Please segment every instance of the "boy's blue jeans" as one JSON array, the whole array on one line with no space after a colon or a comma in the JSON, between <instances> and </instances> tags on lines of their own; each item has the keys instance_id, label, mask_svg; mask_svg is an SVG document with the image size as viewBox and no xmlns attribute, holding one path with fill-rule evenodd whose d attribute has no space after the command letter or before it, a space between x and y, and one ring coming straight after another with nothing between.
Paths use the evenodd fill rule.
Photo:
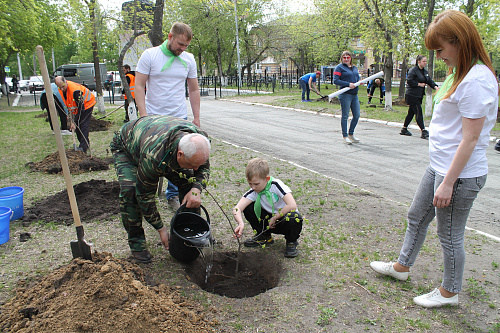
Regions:
<instances>
[{"instance_id":1,"label":"boy's blue jeans","mask_svg":"<svg viewBox=\"0 0 500 333\"><path fill-rule=\"evenodd\" d=\"M167 184L167 188L165 191L165 195L167 200L172 198L175 197L179 197L179 194L178 187L176 186L167 179L168 185ZM184 120L187 120L187 117L185 117Z\"/></svg>"},{"instance_id":2,"label":"boy's blue jeans","mask_svg":"<svg viewBox=\"0 0 500 333\"><path fill-rule=\"evenodd\" d=\"M466 223L470 210L477 195L484 186L486 181L487 175L474 178L459 178L454 184L451 203L447 208L434 208L433 203L434 193L445 178L438 174L429 166L421 180L408 213L408 224L403 244L399 254L398 263L407 267L413 266L425 239L429 224L436 215L437 221L437 233L442 247L444 267L442 286L449 292L456 293L461 292L465 260L464 236Z\"/></svg>"},{"instance_id":3,"label":"boy's blue jeans","mask_svg":"<svg viewBox=\"0 0 500 333\"><path fill-rule=\"evenodd\" d=\"M341 106L342 114L341 121L342 133L343 137L347 137L349 133L349 135L353 135L359 119L360 115L360 106L358 96L357 94L351 94L343 93L338 96ZM349 111L352 110L352 117L349 129L347 132L347 124L349 116Z\"/></svg>"},{"instance_id":4,"label":"boy's blue jeans","mask_svg":"<svg viewBox=\"0 0 500 333\"><path fill-rule=\"evenodd\" d=\"M167 200L173 198L173 197L177 197L179 196L178 187L174 185L174 184L167 180L168 185L167 186L167 190L166 188L165 195Z\"/></svg>"}]
</instances>

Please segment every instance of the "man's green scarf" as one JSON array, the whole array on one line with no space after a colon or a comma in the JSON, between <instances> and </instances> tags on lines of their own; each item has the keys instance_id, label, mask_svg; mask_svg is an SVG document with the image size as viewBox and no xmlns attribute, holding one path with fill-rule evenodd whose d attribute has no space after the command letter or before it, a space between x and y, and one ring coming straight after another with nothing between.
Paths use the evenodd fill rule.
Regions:
<instances>
[{"instance_id":1,"label":"man's green scarf","mask_svg":"<svg viewBox=\"0 0 500 333\"><path fill-rule=\"evenodd\" d=\"M270 204L272 208L272 212L270 213L274 213L274 205L272 193L269 190L272 184L273 178L274 177L270 177L270 179L267 183L265 189L258 193L257 192L257 197L254 206L254 211L258 219L260 220L261 214L261 195L265 195L265 196L267 200Z\"/></svg>"},{"instance_id":2,"label":"man's green scarf","mask_svg":"<svg viewBox=\"0 0 500 333\"><path fill-rule=\"evenodd\" d=\"M162 71L166 70L166 69L170 68L176 58L179 59L186 69L187 71L187 65L185 61L181 58L177 56L170 51L167 46L168 42L168 38L160 45L160 49L168 58L167 62L165 64L161 70Z\"/></svg>"}]
</instances>

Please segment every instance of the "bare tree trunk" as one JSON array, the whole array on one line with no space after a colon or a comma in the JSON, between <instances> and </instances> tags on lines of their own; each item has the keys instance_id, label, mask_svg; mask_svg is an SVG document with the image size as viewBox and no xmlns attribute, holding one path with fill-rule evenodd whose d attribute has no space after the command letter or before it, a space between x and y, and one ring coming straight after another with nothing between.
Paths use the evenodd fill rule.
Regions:
<instances>
[{"instance_id":1,"label":"bare tree trunk","mask_svg":"<svg viewBox=\"0 0 500 333\"><path fill-rule=\"evenodd\" d=\"M404 100L405 90L406 73L408 66L408 59L409 55L407 54L405 54L402 63L401 68L401 72L399 88L398 99L400 100Z\"/></svg>"},{"instance_id":2,"label":"bare tree trunk","mask_svg":"<svg viewBox=\"0 0 500 333\"><path fill-rule=\"evenodd\" d=\"M124 46L120 53L117 63L119 70L122 86L129 101L132 101L133 99L125 74L123 70L123 60L125 56L125 55L129 49L134 43L135 39L139 36L147 33L144 31L135 31L133 35L129 38L129 40Z\"/></svg>"},{"instance_id":3,"label":"bare tree trunk","mask_svg":"<svg viewBox=\"0 0 500 333\"><path fill-rule=\"evenodd\" d=\"M202 76L204 75L203 71L203 67L202 67L203 65L201 52L201 48L199 48L198 57L198 62L199 72L200 74L198 75Z\"/></svg>"},{"instance_id":4,"label":"bare tree trunk","mask_svg":"<svg viewBox=\"0 0 500 333\"><path fill-rule=\"evenodd\" d=\"M217 49L216 59L218 71L219 75L218 76L222 78L223 74L222 71L222 64L221 60L222 56L222 49L220 41L219 31L220 30L216 29L216 33Z\"/></svg>"},{"instance_id":5,"label":"bare tree trunk","mask_svg":"<svg viewBox=\"0 0 500 333\"><path fill-rule=\"evenodd\" d=\"M469 17L473 17L472 16L474 12L474 8L475 0L468 0L466 7L465 12Z\"/></svg>"},{"instance_id":6,"label":"bare tree trunk","mask_svg":"<svg viewBox=\"0 0 500 333\"><path fill-rule=\"evenodd\" d=\"M425 111L425 116L432 116L432 89L427 85L425 90L426 94ZM428 57L428 61L427 66L430 78L432 79L434 76L434 50L429 50ZM435 0L428 0L428 8L427 27L432 22L434 9L435 5Z\"/></svg>"},{"instance_id":7,"label":"bare tree trunk","mask_svg":"<svg viewBox=\"0 0 500 333\"><path fill-rule=\"evenodd\" d=\"M93 27L92 36L92 40L93 54L96 88L95 88L97 96L97 105L99 113L104 114L105 112L104 100L102 86L100 67L100 62L99 58L97 36L98 32L97 23L95 15L96 0L90 0L90 3L88 3L90 17L91 23Z\"/></svg>"},{"instance_id":8,"label":"bare tree trunk","mask_svg":"<svg viewBox=\"0 0 500 333\"><path fill-rule=\"evenodd\" d=\"M153 26L148 35L149 39L150 39L151 43L154 47L162 44L164 40L163 38L162 23L165 0L157 0L154 9L154 13Z\"/></svg>"},{"instance_id":9,"label":"bare tree trunk","mask_svg":"<svg viewBox=\"0 0 500 333\"><path fill-rule=\"evenodd\" d=\"M386 55L384 63L385 85L386 89L385 102L385 108L392 110L392 88L393 66L393 52L389 51ZM387 41L389 50L392 50L393 48L391 35L387 32L385 32L385 37Z\"/></svg>"}]
</instances>

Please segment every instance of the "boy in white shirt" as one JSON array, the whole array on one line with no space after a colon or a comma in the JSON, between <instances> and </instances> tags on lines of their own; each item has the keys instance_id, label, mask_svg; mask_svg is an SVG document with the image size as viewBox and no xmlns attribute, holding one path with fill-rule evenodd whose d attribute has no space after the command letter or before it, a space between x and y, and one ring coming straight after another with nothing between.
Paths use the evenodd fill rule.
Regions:
<instances>
[{"instance_id":1,"label":"boy in white shirt","mask_svg":"<svg viewBox=\"0 0 500 333\"><path fill-rule=\"evenodd\" d=\"M233 214L238 225L234 232L236 238L240 238L244 229L242 212L256 233L253 238L245 240L244 245L248 247L253 247L269 245L274 243L272 233L285 235L286 243L285 257L293 258L298 255L297 244L297 240L302 229L303 219L299 212L294 198L289 187L284 184L281 180L273 178L269 176L269 166L266 160L259 158L254 158L248 162L245 172L246 177L251 189L245 193L233 210Z\"/></svg>"}]
</instances>

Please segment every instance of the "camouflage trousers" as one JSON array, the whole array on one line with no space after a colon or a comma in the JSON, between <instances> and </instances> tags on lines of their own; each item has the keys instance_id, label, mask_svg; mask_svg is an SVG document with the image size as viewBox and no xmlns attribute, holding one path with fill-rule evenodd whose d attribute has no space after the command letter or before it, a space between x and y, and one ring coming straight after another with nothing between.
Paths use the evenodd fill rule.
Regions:
<instances>
[{"instance_id":1,"label":"camouflage trousers","mask_svg":"<svg viewBox=\"0 0 500 333\"><path fill-rule=\"evenodd\" d=\"M137 167L129 158L126 154L120 151L113 151L114 162L116 171L120 185L120 189L119 200L122 223L128 235L128 242L129 246L132 251L142 251L147 248L144 230L142 225L143 215L137 201L136 194ZM152 226L157 230L161 228L163 224L160 219L158 224Z\"/></svg>"},{"instance_id":2,"label":"camouflage trousers","mask_svg":"<svg viewBox=\"0 0 500 333\"><path fill-rule=\"evenodd\" d=\"M142 223L144 215L138 203L136 195L137 167L124 152L119 149L117 142L112 142L112 149L115 167L120 187L119 201L120 207L120 211L122 223L128 235L128 242L129 246L132 251L142 251L147 248L144 230ZM159 217L151 219L158 222L150 223L156 230L163 228L163 223ZM182 202L189 189L179 188L179 199ZM193 211L199 214L199 209L187 209L185 210ZM175 184L179 186L181 184Z\"/></svg>"}]
</instances>

